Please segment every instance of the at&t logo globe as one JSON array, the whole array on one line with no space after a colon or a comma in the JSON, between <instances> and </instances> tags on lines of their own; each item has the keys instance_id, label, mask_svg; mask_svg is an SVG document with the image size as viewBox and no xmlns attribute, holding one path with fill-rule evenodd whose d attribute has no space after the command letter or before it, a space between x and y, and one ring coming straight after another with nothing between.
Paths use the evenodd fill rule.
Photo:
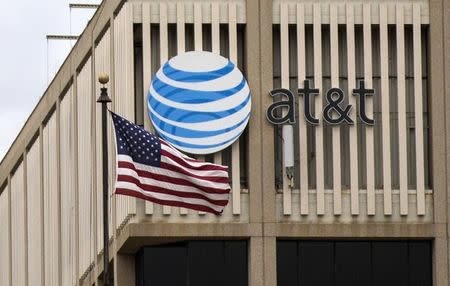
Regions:
<instances>
[{"instance_id":1,"label":"at&t logo globe","mask_svg":"<svg viewBox=\"0 0 450 286\"><path fill-rule=\"evenodd\" d=\"M178 149L193 154L210 154L221 150L232 144L243 132L248 122L251 108L251 97L248 85L241 71L229 60L219 55L203 51L185 52L172 58L161 67L153 79L148 94L148 107L150 119L159 135Z\"/></svg>"}]
</instances>

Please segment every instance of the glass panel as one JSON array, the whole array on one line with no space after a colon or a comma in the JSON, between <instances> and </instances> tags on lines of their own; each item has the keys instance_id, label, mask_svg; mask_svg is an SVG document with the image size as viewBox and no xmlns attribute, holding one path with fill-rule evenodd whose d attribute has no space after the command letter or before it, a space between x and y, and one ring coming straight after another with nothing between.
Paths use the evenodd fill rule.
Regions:
<instances>
[{"instance_id":1,"label":"glass panel","mask_svg":"<svg viewBox=\"0 0 450 286\"><path fill-rule=\"evenodd\" d=\"M247 241L189 241L172 244L144 247L140 250L136 256L136 274L138 286L181 285L209 286L212 285L224 286L229 285L244 286L248 285Z\"/></svg>"}]
</instances>

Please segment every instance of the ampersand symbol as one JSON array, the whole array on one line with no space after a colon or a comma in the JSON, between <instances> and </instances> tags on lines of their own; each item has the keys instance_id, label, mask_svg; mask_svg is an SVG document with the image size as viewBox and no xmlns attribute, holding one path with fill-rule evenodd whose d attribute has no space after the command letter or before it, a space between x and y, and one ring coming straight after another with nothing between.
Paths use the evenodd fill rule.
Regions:
<instances>
[{"instance_id":1,"label":"ampersand symbol","mask_svg":"<svg viewBox=\"0 0 450 286\"><path fill-rule=\"evenodd\" d=\"M343 101L344 97L343 91L338 88L332 88L327 91L326 98L328 104L324 107L324 115L323 113L324 120L330 124L338 124L345 120L349 124L354 124L353 120L349 117L349 113L352 107L353 106L349 105L344 109L341 108L339 104ZM338 118L334 119L331 115L332 111L334 111L339 114ZM333 95L337 95L337 98L333 98Z\"/></svg>"}]
</instances>

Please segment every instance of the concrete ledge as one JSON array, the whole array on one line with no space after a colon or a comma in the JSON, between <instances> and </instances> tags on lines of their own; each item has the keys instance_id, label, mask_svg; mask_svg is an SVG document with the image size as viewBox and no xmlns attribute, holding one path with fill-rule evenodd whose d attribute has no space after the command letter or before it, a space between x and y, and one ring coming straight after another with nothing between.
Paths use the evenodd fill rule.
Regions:
<instances>
[{"instance_id":1,"label":"concrete ledge","mask_svg":"<svg viewBox=\"0 0 450 286\"><path fill-rule=\"evenodd\" d=\"M336 238L367 239L377 239L414 238L423 239L446 236L445 225L427 224L309 224L287 223L279 223L277 224L266 224L264 228L264 236L272 236L290 238L296 237L300 238L319 239L325 238L328 239Z\"/></svg>"},{"instance_id":2,"label":"concrete ledge","mask_svg":"<svg viewBox=\"0 0 450 286\"><path fill-rule=\"evenodd\" d=\"M310 224L288 223L267 223L263 224L259 223L241 224L162 224L140 223L129 223L121 232L117 238L117 247L119 253L134 253L142 246L180 241L194 238L197 239L219 239L217 238L235 239L259 237L295 238L318 239L351 239L401 239L405 238L414 239L431 239L441 237L446 237L446 224Z\"/></svg>"},{"instance_id":3,"label":"concrete ledge","mask_svg":"<svg viewBox=\"0 0 450 286\"><path fill-rule=\"evenodd\" d=\"M129 223L117 237L117 251L120 253L134 253L142 246L155 244L166 243L195 238L196 239L215 239L219 238L236 239L262 236L262 224L257 223L243 224L232 223L220 224L166 224L136 223Z\"/></svg>"}]
</instances>

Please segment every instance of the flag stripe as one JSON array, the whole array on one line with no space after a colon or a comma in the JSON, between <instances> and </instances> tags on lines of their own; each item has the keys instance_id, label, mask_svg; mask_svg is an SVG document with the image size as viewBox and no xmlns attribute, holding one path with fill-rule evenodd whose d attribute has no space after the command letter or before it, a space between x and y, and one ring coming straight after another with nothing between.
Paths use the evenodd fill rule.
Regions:
<instances>
[{"instance_id":1,"label":"flag stripe","mask_svg":"<svg viewBox=\"0 0 450 286\"><path fill-rule=\"evenodd\" d=\"M203 161L199 161L193 162L186 159L178 155L176 150L172 149L169 147L164 148L164 147L161 143L162 149L161 147L161 152L163 155L166 151L167 152L173 155L169 158L176 157L174 158L178 157L183 163L180 163L176 161L175 161L180 167L184 167L195 171L196 174L200 174L208 176L209 174L210 173L205 173L206 171L210 172L217 171L215 172L220 172L224 177L228 176L228 167L216 165L208 162ZM196 170L198 168L203 168L205 167L209 167L205 170ZM161 156L161 159L167 158L169 156ZM173 158L172 161L174 161Z\"/></svg>"},{"instance_id":2,"label":"flag stripe","mask_svg":"<svg viewBox=\"0 0 450 286\"><path fill-rule=\"evenodd\" d=\"M214 170L208 170L198 171L187 168L180 165L174 161L164 156L161 156L161 161L159 165L159 168L168 170L191 177L207 181L211 181L219 183L223 183L228 184L228 173L224 171ZM135 162L132 157L125 155L120 155L119 161L124 161ZM141 164L143 166L147 166L149 165ZM155 167L154 165L150 167Z\"/></svg>"},{"instance_id":3,"label":"flag stripe","mask_svg":"<svg viewBox=\"0 0 450 286\"><path fill-rule=\"evenodd\" d=\"M199 179L195 178L190 178L183 174L180 174L176 172L167 171L163 169L156 167L149 167L135 162L123 161L118 161L118 168L127 168L135 170L139 175L144 177L156 179L177 184L195 187L207 192L214 193L226 193L226 190L230 188L228 184L223 184Z\"/></svg>"},{"instance_id":4,"label":"flag stripe","mask_svg":"<svg viewBox=\"0 0 450 286\"><path fill-rule=\"evenodd\" d=\"M128 177L131 177L137 180L142 185L138 185L143 189L147 189L153 186L164 191L165 190L169 191L173 190L177 192L189 194L193 194L193 197L204 198L215 201L221 201L228 200L229 193L216 194L212 193L207 193L193 187L183 186L178 185L147 178L138 175L134 170L119 168L118 171L118 180L122 180L132 182ZM154 189L148 189L151 191Z\"/></svg>"},{"instance_id":5,"label":"flag stripe","mask_svg":"<svg viewBox=\"0 0 450 286\"><path fill-rule=\"evenodd\" d=\"M199 176L204 178L213 177L220 177L226 180L227 182L228 178L228 172L223 170L212 169L200 170L196 170L188 166L187 167L179 164L179 163L173 160L169 157L162 155L161 158L161 163L166 163L178 168L180 168L186 172L193 173L194 173Z\"/></svg>"},{"instance_id":6,"label":"flag stripe","mask_svg":"<svg viewBox=\"0 0 450 286\"><path fill-rule=\"evenodd\" d=\"M210 183L219 184L218 187L222 188L226 188L228 185L228 175L225 173L221 173L221 171L197 171L203 175L198 175L194 177L189 175L189 172L183 172L183 169L180 169L178 165L173 165L169 163L159 164L159 166L151 166L139 163L134 161L131 157L124 155L119 155L118 161L130 162L136 165L139 169L151 172L156 172L159 174L167 174L167 172L172 176L176 176L182 178L189 178L190 180L194 180L197 184Z\"/></svg>"},{"instance_id":7,"label":"flag stripe","mask_svg":"<svg viewBox=\"0 0 450 286\"><path fill-rule=\"evenodd\" d=\"M116 188L116 194L131 196L159 204L177 207L182 207L191 209L199 211L214 213L214 214L219 215L221 214L223 210L218 211L216 210L203 205L194 204L183 202L157 199L137 191L131 190L124 188Z\"/></svg>"},{"instance_id":8,"label":"flag stripe","mask_svg":"<svg viewBox=\"0 0 450 286\"><path fill-rule=\"evenodd\" d=\"M180 165L194 170L216 170L221 171L228 172L228 169L229 168L211 164L199 164L196 166L191 163L186 161L179 157L163 149L162 150L160 155L165 156L171 159ZM161 158L164 159L164 157Z\"/></svg>"},{"instance_id":9,"label":"flag stripe","mask_svg":"<svg viewBox=\"0 0 450 286\"><path fill-rule=\"evenodd\" d=\"M206 202L208 201L192 198L186 198L178 196L145 191L132 183L122 181L118 181L116 186L116 190L122 188L138 192L146 196L161 200L172 201L182 202L195 205L203 205L211 209L218 211L224 207L222 206L216 205L212 203Z\"/></svg>"},{"instance_id":10,"label":"flag stripe","mask_svg":"<svg viewBox=\"0 0 450 286\"><path fill-rule=\"evenodd\" d=\"M185 198L189 198L203 200L216 205L223 206L227 205L227 200L213 200L206 197L200 194L196 193L182 192L168 189L160 187L153 185L149 185L141 183L138 179L132 176L120 175L118 179L122 182L126 182L131 183L135 185L142 190L146 192L149 192L177 196Z\"/></svg>"},{"instance_id":11,"label":"flag stripe","mask_svg":"<svg viewBox=\"0 0 450 286\"><path fill-rule=\"evenodd\" d=\"M225 177L213 176L198 175L188 171L183 168L168 163L160 162L160 167L167 170L176 172L194 178L206 180L217 183L224 183L224 184L228 183L228 178Z\"/></svg>"},{"instance_id":12,"label":"flag stripe","mask_svg":"<svg viewBox=\"0 0 450 286\"><path fill-rule=\"evenodd\" d=\"M176 149L175 148L174 146L162 139L160 139L162 149L170 152L173 153L187 161L193 163L191 164L195 165L198 163L200 164L205 163L189 157L184 154Z\"/></svg>"}]
</instances>

